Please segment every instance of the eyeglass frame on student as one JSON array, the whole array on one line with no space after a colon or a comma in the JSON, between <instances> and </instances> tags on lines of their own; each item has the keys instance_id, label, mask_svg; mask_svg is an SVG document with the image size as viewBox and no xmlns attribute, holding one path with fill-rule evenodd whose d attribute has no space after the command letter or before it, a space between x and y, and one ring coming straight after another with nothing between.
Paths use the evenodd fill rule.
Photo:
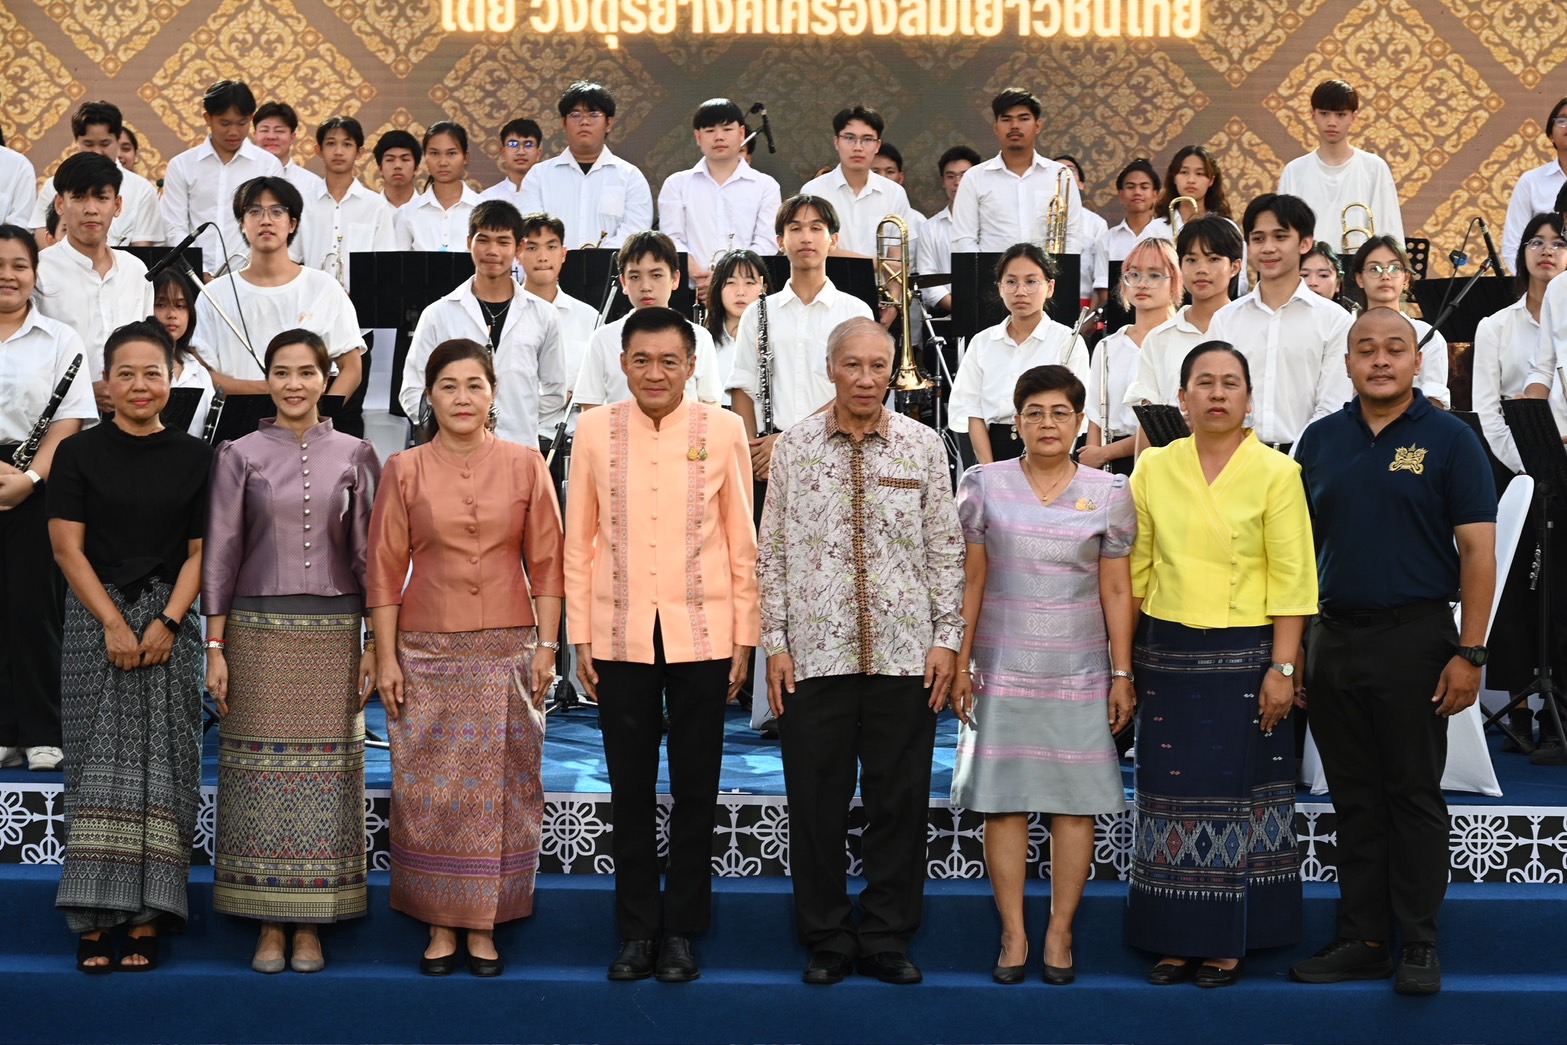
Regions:
<instances>
[{"instance_id":1,"label":"eyeglass frame on student","mask_svg":"<svg viewBox=\"0 0 1567 1045\"><path fill-rule=\"evenodd\" d=\"M1156 286L1171 279L1170 273L1158 271L1142 272L1133 270L1121 273L1121 281L1128 286Z\"/></svg>"},{"instance_id":2,"label":"eyeglass frame on student","mask_svg":"<svg viewBox=\"0 0 1567 1045\"><path fill-rule=\"evenodd\" d=\"M576 123L591 123L600 118L607 118L606 114L599 110L590 110L574 109L563 118Z\"/></svg>"},{"instance_id":3,"label":"eyeglass frame on student","mask_svg":"<svg viewBox=\"0 0 1567 1045\"><path fill-rule=\"evenodd\" d=\"M858 145L867 148L880 144L881 140L880 136L857 136L845 133L837 133L834 138L848 146Z\"/></svg>"},{"instance_id":4,"label":"eyeglass frame on student","mask_svg":"<svg viewBox=\"0 0 1567 1045\"><path fill-rule=\"evenodd\" d=\"M1567 250L1567 240L1559 239L1549 241L1536 237L1528 241L1524 245L1525 250L1534 253L1559 253Z\"/></svg>"},{"instance_id":5,"label":"eyeglass frame on student","mask_svg":"<svg viewBox=\"0 0 1567 1045\"><path fill-rule=\"evenodd\" d=\"M508 139L503 142L503 148L514 150L528 149L535 150L541 148L540 143L530 138L526 139Z\"/></svg>"},{"instance_id":6,"label":"eyeglass frame on student","mask_svg":"<svg viewBox=\"0 0 1567 1045\"><path fill-rule=\"evenodd\" d=\"M1024 280L1019 280L1014 277L1008 277L997 282L996 286L1004 291L1015 292L1020 290L1029 293L1037 293L1049 284L1049 280L1031 278Z\"/></svg>"},{"instance_id":7,"label":"eyeglass frame on student","mask_svg":"<svg viewBox=\"0 0 1567 1045\"><path fill-rule=\"evenodd\" d=\"M258 220L264 217L268 217L275 221L283 221L289 219L291 216L287 207L281 204L266 206L253 204L244 208L243 214L245 218Z\"/></svg>"},{"instance_id":8,"label":"eyeglass frame on student","mask_svg":"<svg viewBox=\"0 0 1567 1045\"><path fill-rule=\"evenodd\" d=\"M1395 278L1399 276L1408 274L1409 270L1397 262L1392 262L1385 265L1375 262L1370 262L1364 266L1363 271L1378 277L1386 276Z\"/></svg>"}]
</instances>

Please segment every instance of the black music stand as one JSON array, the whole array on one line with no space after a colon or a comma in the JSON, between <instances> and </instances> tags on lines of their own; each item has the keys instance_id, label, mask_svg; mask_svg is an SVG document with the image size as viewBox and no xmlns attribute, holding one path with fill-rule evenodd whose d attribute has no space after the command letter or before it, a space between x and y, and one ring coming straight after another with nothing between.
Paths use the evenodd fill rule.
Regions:
<instances>
[{"instance_id":1,"label":"black music stand","mask_svg":"<svg viewBox=\"0 0 1567 1045\"><path fill-rule=\"evenodd\" d=\"M1160 447L1191 434L1189 427L1178 406L1164 404L1145 404L1132 407L1149 446Z\"/></svg>"},{"instance_id":2,"label":"black music stand","mask_svg":"<svg viewBox=\"0 0 1567 1045\"><path fill-rule=\"evenodd\" d=\"M257 430L263 420L277 417L276 407L270 395L262 394L231 394L226 397L224 407L214 434L213 445L239 438ZM319 403L319 412L322 418L333 418L343 407L344 397L340 395L323 395Z\"/></svg>"},{"instance_id":3,"label":"black music stand","mask_svg":"<svg viewBox=\"0 0 1567 1045\"><path fill-rule=\"evenodd\" d=\"M168 402L159 417L165 428L188 433L202 398L206 390L198 387L181 387L171 389Z\"/></svg>"},{"instance_id":4,"label":"black music stand","mask_svg":"<svg viewBox=\"0 0 1567 1045\"><path fill-rule=\"evenodd\" d=\"M1432 323L1449 343L1474 343L1476 326L1483 319L1513 304L1517 297L1510 281L1480 278L1450 315L1438 326L1433 320L1439 319L1444 304L1472 278L1473 274L1449 279L1425 279L1411 284L1411 292L1427 321Z\"/></svg>"},{"instance_id":5,"label":"black music stand","mask_svg":"<svg viewBox=\"0 0 1567 1045\"><path fill-rule=\"evenodd\" d=\"M826 275L836 289L864 301L875 316L879 310L879 294L876 281L874 260L867 258L856 258L831 256L826 259ZM764 255L763 260L767 267L769 283L775 293L788 282L790 275L790 265L786 255Z\"/></svg>"},{"instance_id":6,"label":"black music stand","mask_svg":"<svg viewBox=\"0 0 1567 1045\"><path fill-rule=\"evenodd\" d=\"M952 315L952 332L954 337L968 340L981 331L1006 320L1008 313L995 287L994 270L1002 252L955 252L951 255L953 304ZM1081 310L1080 286L1081 256L1073 254L1052 255L1058 269L1053 293L1045 311L1049 318L1070 328Z\"/></svg>"},{"instance_id":7,"label":"black music stand","mask_svg":"<svg viewBox=\"0 0 1567 1045\"><path fill-rule=\"evenodd\" d=\"M473 276L474 268L471 256L466 251L404 251L356 252L349 254L350 296L360 326L372 329L393 329L398 332L392 358L389 412L394 416L407 417L398 401L404 367L413 331L424 309ZM365 382L370 376L366 366Z\"/></svg>"},{"instance_id":8,"label":"black music stand","mask_svg":"<svg viewBox=\"0 0 1567 1045\"><path fill-rule=\"evenodd\" d=\"M1497 726L1525 752L1533 749L1530 739L1517 737L1505 719L1514 708L1538 694L1558 738L1564 736L1559 702L1563 691L1554 676L1552 649L1552 553L1555 500L1567 487L1567 456L1548 401L1527 398L1504 400L1501 408L1526 469L1536 482L1532 509L1535 513L1539 546L1534 586L1538 594L1539 653L1533 682L1512 695L1505 706L1486 717L1484 727Z\"/></svg>"}]
</instances>

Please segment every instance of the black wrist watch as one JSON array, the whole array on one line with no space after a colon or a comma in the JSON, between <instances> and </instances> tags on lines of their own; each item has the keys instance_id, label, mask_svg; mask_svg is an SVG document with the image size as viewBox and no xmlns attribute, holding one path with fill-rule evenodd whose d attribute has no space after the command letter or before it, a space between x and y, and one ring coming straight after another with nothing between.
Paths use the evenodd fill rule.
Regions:
<instances>
[{"instance_id":1,"label":"black wrist watch","mask_svg":"<svg viewBox=\"0 0 1567 1045\"><path fill-rule=\"evenodd\" d=\"M1479 646L1461 646L1457 648L1456 655L1462 658L1475 667L1483 667L1488 661L1488 651L1484 645Z\"/></svg>"},{"instance_id":2,"label":"black wrist watch","mask_svg":"<svg viewBox=\"0 0 1567 1045\"><path fill-rule=\"evenodd\" d=\"M156 616L156 620L162 623L171 634L178 634L180 626L178 622L161 613Z\"/></svg>"}]
</instances>

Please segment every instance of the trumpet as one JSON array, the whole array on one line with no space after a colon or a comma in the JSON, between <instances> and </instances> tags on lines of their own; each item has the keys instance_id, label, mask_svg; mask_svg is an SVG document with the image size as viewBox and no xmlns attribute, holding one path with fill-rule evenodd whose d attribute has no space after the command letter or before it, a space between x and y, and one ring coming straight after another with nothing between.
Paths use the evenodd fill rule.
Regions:
<instances>
[{"instance_id":1,"label":"trumpet","mask_svg":"<svg viewBox=\"0 0 1567 1045\"><path fill-rule=\"evenodd\" d=\"M1181 217L1180 208L1182 204L1190 204L1194 218L1199 215L1200 202L1193 197L1181 196L1171 200L1169 206L1169 222L1172 242L1178 240L1179 235L1187 220Z\"/></svg>"},{"instance_id":2,"label":"trumpet","mask_svg":"<svg viewBox=\"0 0 1567 1045\"><path fill-rule=\"evenodd\" d=\"M900 337L899 366L891 387L898 393L914 393L923 392L933 387L933 383L921 370L914 354L911 317L913 302L914 273L910 258L910 235L907 223L898 215L887 215L877 224L875 271L878 290L883 307L896 307L899 311L899 333Z\"/></svg>"},{"instance_id":3,"label":"trumpet","mask_svg":"<svg viewBox=\"0 0 1567 1045\"><path fill-rule=\"evenodd\" d=\"M1362 242L1374 238L1376 234L1373 214L1366 203L1355 202L1346 206L1341 213L1341 252L1347 254L1355 250L1357 246L1351 243L1351 235L1358 233L1363 237ZM1354 226L1350 225L1350 212L1357 209L1364 211L1364 226Z\"/></svg>"},{"instance_id":4,"label":"trumpet","mask_svg":"<svg viewBox=\"0 0 1567 1045\"><path fill-rule=\"evenodd\" d=\"M1053 255L1063 255L1066 250L1067 230L1069 215L1069 189L1071 174L1063 167L1058 173L1057 193L1047 205L1043 250Z\"/></svg>"}]
</instances>

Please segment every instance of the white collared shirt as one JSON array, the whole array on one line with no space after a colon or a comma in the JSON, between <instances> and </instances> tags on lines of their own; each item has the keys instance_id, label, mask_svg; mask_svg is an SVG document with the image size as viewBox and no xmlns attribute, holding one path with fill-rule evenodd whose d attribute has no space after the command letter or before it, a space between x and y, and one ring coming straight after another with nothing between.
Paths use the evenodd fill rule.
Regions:
<instances>
[{"instance_id":1,"label":"white collared shirt","mask_svg":"<svg viewBox=\"0 0 1567 1045\"><path fill-rule=\"evenodd\" d=\"M461 198L449 209L444 208L435 195L433 187L417 195L394 214L394 232L397 249L405 251L465 251L467 242L469 221L473 208L480 202L479 195L470 187L463 183Z\"/></svg>"},{"instance_id":2,"label":"white collared shirt","mask_svg":"<svg viewBox=\"0 0 1567 1045\"><path fill-rule=\"evenodd\" d=\"M1439 332L1433 333L1422 350L1421 367L1416 384L1429 399L1439 401L1443 408L1452 409L1451 395L1447 382L1449 370L1449 347L1444 335ZM1401 312L1415 329L1417 345L1432 328L1430 324Z\"/></svg>"},{"instance_id":3,"label":"white collared shirt","mask_svg":"<svg viewBox=\"0 0 1567 1045\"><path fill-rule=\"evenodd\" d=\"M519 210L524 213L544 212L561 219L566 228L565 246L570 250L596 245L608 249L618 249L629 235L654 228L653 200L647 180L638 168L617 156L606 146L586 174L569 150L535 165L523 182Z\"/></svg>"},{"instance_id":4,"label":"white collared shirt","mask_svg":"<svg viewBox=\"0 0 1567 1045\"><path fill-rule=\"evenodd\" d=\"M384 197L372 191L355 179L340 202L328 191L324 178L317 190L304 196L304 216L294 244L300 251L303 264L326 272L345 287L349 287L349 267L351 253L396 250L394 210Z\"/></svg>"},{"instance_id":5,"label":"white collared shirt","mask_svg":"<svg viewBox=\"0 0 1567 1045\"><path fill-rule=\"evenodd\" d=\"M40 252L38 268L36 300L41 313L76 330L87 350L87 369L93 382L103 378L103 349L108 336L119 326L147 318L152 312L154 296L152 284L146 280L147 267L131 254L110 250L113 266L101 278L94 269L92 261L65 238Z\"/></svg>"},{"instance_id":6,"label":"white collared shirt","mask_svg":"<svg viewBox=\"0 0 1567 1045\"><path fill-rule=\"evenodd\" d=\"M953 383L949 405L949 429L967 433L971 416L986 424L1011 422L1015 414L1014 391L1019 375L1034 367L1044 365L1065 365L1087 386L1090 377L1089 356L1086 344L1067 327L1044 317L1020 345L1007 333L1008 319L979 333L969 342Z\"/></svg>"},{"instance_id":7,"label":"white collared shirt","mask_svg":"<svg viewBox=\"0 0 1567 1045\"><path fill-rule=\"evenodd\" d=\"M177 244L204 222L214 222L218 228L204 231L195 243L203 250L203 270L216 276L227 260L237 272L248 260L250 253L233 210L234 193L246 182L259 176L283 176L283 168L274 156L247 139L227 164L220 159L209 138L197 146L175 156L166 167L161 204L167 243Z\"/></svg>"},{"instance_id":8,"label":"white collared shirt","mask_svg":"<svg viewBox=\"0 0 1567 1045\"><path fill-rule=\"evenodd\" d=\"M748 249L764 256L778 253L774 228L782 194L777 181L742 160L726 182L719 184L712 175L705 157L690 169L671 174L662 185L657 204L660 228L682 250L704 268L711 269L718 255L733 250Z\"/></svg>"},{"instance_id":9,"label":"white collared shirt","mask_svg":"<svg viewBox=\"0 0 1567 1045\"><path fill-rule=\"evenodd\" d=\"M365 348L355 310L342 287L327 274L304 266L290 283L274 287L255 286L238 273L213 280L197 300L197 325L190 344L216 372L242 380L264 380L262 361L271 338L286 330L303 327L317 333L325 342L329 357L335 359L351 350ZM212 299L215 295L218 306L250 340L249 349L215 310Z\"/></svg>"},{"instance_id":10,"label":"white collared shirt","mask_svg":"<svg viewBox=\"0 0 1567 1045\"><path fill-rule=\"evenodd\" d=\"M1067 172L1068 207L1065 253L1082 255L1089 246L1084 236L1083 203L1075 180L1063 165L1034 153L1031 166L1021 176L1010 172L1000 154L966 171L952 206L952 252L1001 252L1018 242L1043 243L1049 204L1056 196L1060 183L1059 172Z\"/></svg>"},{"instance_id":11,"label":"white collared shirt","mask_svg":"<svg viewBox=\"0 0 1567 1045\"><path fill-rule=\"evenodd\" d=\"M193 358L186 358L180 372L171 383L171 388L198 388L203 391L195 411L186 433L199 438L203 436L206 418L215 394L215 387L211 373L200 362Z\"/></svg>"},{"instance_id":12,"label":"white collared shirt","mask_svg":"<svg viewBox=\"0 0 1567 1045\"><path fill-rule=\"evenodd\" d=\"M1480 321L1475 332L1472 367L1472 404L1481 421L1482 430L1493 454L1512 472L1523 472L1525 468L1502 410L1502 399L1521 397L1531 380L1530 365L1541 338L1541 323L1528 311L1525 297L1521 297L1512 305ZM1562 399L1559 381L1551 385L1550 398L1559 428L1567 434L1567 419L1557 405Z\"/></svg>"},{"instance_id":13,"label":"white collared shirt","mask_svg":"<svg viewBox=\"0 0 1567 1045\"><path fill-rule=\"evenodd\" d=\"M918 239L921 217L911 208L904 188L891 180L869 171L865 187L858 194L849 186L841 165L825 174L806 182L799 193L823 197L832 203L838 214L840 225L838 250L876 257L876 233L880 220L889 215L898 215L908 224L911 249Z\"/></svg>"},{"instance_id":14,"label":"white collared shirt","mask_svg":"<svg viewBox=\"0 0 1567 1045\"><path fill-rule=\"evenodd\" d=\"M121 213L111 221L108 239L110 247L122 247L138 243L165 244L166 231L157 190L147 179L121 166L122 182L119 193L123 201ZM52 175L44 184L32 212L29 227L35 229L46 229L49 208L56 196Z\"/></svg>"},{"instance_id":15,"label":"white collared shirt","mask_svg":"<svg viewBox=\"0 0 1567 1045\"><path fill-rule=\"evenodd\" d=\"M558 289L555 298L549 303L555 309L560 329L560 341L562 349L563 369L568 386L574 384L588 350L598 319L598 310ZM563 397L560 407L548 413L541 413L539 433L542 438L552 438L566 407ZM576 427L577 411L572 411L567 431L574 434Z\"/></svg>"},{"instance_id":16,"label":"white collared shirt","mask_svg":"<svg viewBox=\"0 0 1567 1045\"><path fill-rule=\"evenodd\" d=\"M628 382L620 365L622 329L630 313L596 330L592 335L574 386L573 400L584 408L618 402L632 397ZM718 376L717 356L711 336L705 328L689 323L695 335L696 345L696 363L694 372L686 387L687 394L702 402L716 405L723 391Z\"/></svg>"},{"instance_id":17,"label":"white collared shirt","mask_svg":"<svg viewBox=\"0 0 1567 1045\"><path fill-rule=\"evenodd\" d=\"M507 176L496 183L485 188L479 195L481 201L496 200L510 203L521 211L522 186L525 181L514 184Z\"/></svg>"},{"instance_id":18,"label":"white collared shirt","mask_svg":"<svg viewBox=\"0 0 1567 1045\"><path fill-rule=\"evenodd\" d=\"M313 194L324 186L324 179L320 176L302 166L291 158L283 167L282 174L300 193L303 198Z\"/></svg>"},{"instance_id":19,"label":"white collared shirt","mask_svg":"<svg viewBox=\"0 0 1567 1045\"><path fill-rule=\"evenodd\" d=\"M37 199L37 176L32 164L25 156L0 144L0 219L7 223L30 227L28 223Z\"/></svg>"},{"instance_id":20,"label":"white collared shirt","mask_svg":"<svg viewBox=\"0 0 1567 1045\"><path fill-rule=\"evenodd\" d=\"M1091 249L1093 260L1093 289L1114 290L1109 283L1109 262L1122 261L1138 243L1146 239L1155 238L1173 242L1173 235L1169 224L1163 219L1153 218L1140 233L1133 231L1125 220L1114 226L1109 226L1098 238Z\"/></svg>"},{"instance_id":21,"label":"white collared shirt","mask_svg":"<svg viewBox=\"0 0 1567 1045\"><path fill-rule=\"evenodd\" d=\"M944 208L923 222L915 250L917 273L924 275L951 272L951 209ZM919 292L926 307L933 310L943 298L952 292L951 284L920 288Z\"/></svg>"},{"instance_id":22,"label":"white collared shirt","mask_svg":"<svg viewBox=\"0 0 1567 1045\"><path fill-rule=\"evenodd\" d=\"M1130 407L1146 401L1151 404L1178 405L1178 397L1180 368L1187 354L1200 343L1209 339L1209 334L1199 329L1188 320L1190 306L1182 306L1172 318L1152 329L1146 336L1138 353L1135 373L1126 390L1124 401Z\"/></svg>"},{"instance_id":23,"label":"white collared shirt","mask_svg":"<svg viewBox=\"0 0 1567 1045\"><path fill-rule=\"evenodd\" d=\"M1380 156L1355 148L1349 160L1336 166L1326 164L1315 150L1288 163L1280 177L1279 192L1298 196L1310 206L1316 218L1316 239L1339 250L1343 238L1344 208L1352 203L1362 203L1370 207L1375 233L1389 235L1402 245L1405 237L1398 194L1388 165ZM1366 224L1364 211L1357 208L1348 214L1350 226L1360 227Z\"/></svg>"},{"instance_id":24,"label":"white collared shirt","mask_svg":"<svg viewBox=\"0 0 1567 1045\"><path fill-rule=\"evenodd\" d=\"M515 284L512 302L492 357L497 376L497 437L524 445L537 446L541 417L560 412L567 388L559 322L555 307ZM417 324L405 363L398 400L408 417L418 419L424 387L425 368L435 348L449 339L469 339L488 346L491 331L470 279L425 308Z\"/></svg>"},{"instance_id":25,"label":"white collared shirt","mask_svg":"<svg viewBox=\"0 0 1567 1045\"><path fill-rule=\"evenodd\" d=\"M1548 283L1541 306L1538 336L1531 361L1528 382L1542 384L1550 390L1549 394L1559 427L1567 434L1567 401L1564 397L1564 383L1558 368L1567 365L1564 354L1567 350L1567 281L1558 276Z\"/></svg>"},{"instance_id":26,"label":"white collared shirt","mask_svg":"<svg viewBox=\"0 0 1567 1045\"><path fill-rule=\"evenodd\" d=\"M1084 255L1080 262L1080 297L1086 301L1092 298L1098 263L1097 252L1100 239L1110 228L1104 218L1085 207L1082 212L1083 221Z\"/></svg>"},{"instance_id":27,"label":"white collared shirt","mask_svg":"<svg viewBox=\"0 0 1567 1045\"><path fill-rule=\"evenodd\" d=\"M1504 226L1501 248L1503 264L1510 267L1515 261L1525 227L1535 214L1556 212L1555 200L1567 182L1567 171L1563 170L1562 161L1554 160L1521 175L1510 198Z\"/></svg>"},{"instance_id":28,"label":"white collared shirt","mask_svg":"<svg viewBox=\"0 0 1567 1045\"><path fill-rule=\"evenodd\" d=\"M872 318L871 310L861 299L840 291L828 280L808 306L797 297L791 280L779 292L767 296L770 394L774 429L781 432L793 426L835 398L835 388L826 375L826 349L829 333L845 319ZM728 388L746 393L755 401L759 395L758 334L758 303L754 302L742 312ZM762 423L761 404L756 404L757 425Z\"/></svg>"},{"instance_id":29,"label":"white collared shirt","mask_svg":"<svg viewBox=\"0 0 1567 1045\"><path fill-rule=\"evenodd\" d=\"M54 416L54 420L79 419L92 423L98 419L84 347L76 331L44 315L35 307L29 309L20 328L8 338L0 339L0 443L19 443L24 441L43 412L55 388L78 353L84 354L83 362Z\"/></svg>"},{"instance_id":30,"label":"white collared shirt","mask_svg":"<svg viewBox=\"0 0 1567 1045\"><path fill-rule=\"evenodd\" d=\"M1346 369L1347 335L1352 319L1342 307L1313 293L1301 282L1287 301L1276 311L1265 306L1257 289L1221 308L1210 325L1208 338L1230 342L1248 358L1252 380L1253 426L1260 440L1268 444L1294 443L1310 423L1340 409L1354 394Z\"/></svg>"},{"instance_id":31,"label":"white collared shirt","mask_svg":"<svg viewBox=\"0 0 1567 1045\"><path fill-rule=\"evenodd\" d=\"M1140 348L1127 332L1128 328L1122 328L1100 341L1095 350L1086 387L1085 413L1088 421L1101 426L1103 446L1133 432L1137 427L1137 418L1131 406L1126 401L1126 393L1135 375ZM1102 404L1107 402L1109 410L1107 424ZM1105 377L1108 363L1108 383Z\"/></svg>"}]
</instances>

